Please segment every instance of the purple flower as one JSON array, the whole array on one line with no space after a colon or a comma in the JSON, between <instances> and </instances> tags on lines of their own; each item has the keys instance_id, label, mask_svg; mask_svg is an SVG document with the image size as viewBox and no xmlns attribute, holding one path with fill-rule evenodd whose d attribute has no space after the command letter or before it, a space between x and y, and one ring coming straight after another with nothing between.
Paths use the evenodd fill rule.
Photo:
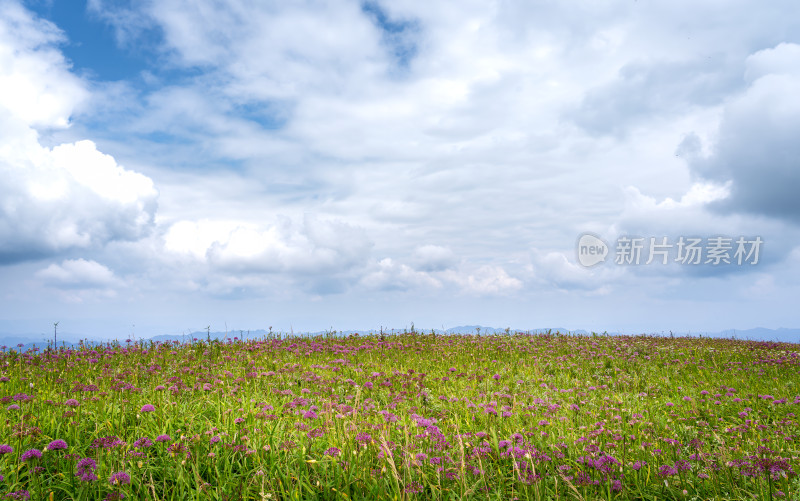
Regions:
<instances>
[{"instance_id":1,"label":"purple flower","mask_svg":"<svg viewBox=\"0 0 800 501\"><path fill-rule=\"evenodd\" d=\"M658 473L659 475L665 477L676 475L678 472L678 470L671 466L667 465L663 465L659 468Z\"/></svg>"},{"instance_id":2,"label":"purple flower","mask_svg":"<svg viewBox=\"0 0 800 501\"><path fill-rule=\"evenodd\" d=\"M20 409L19 405L15 404L12 404L7 407L8 412L9 411L14 410L18 410Z\"/></svg>"},{"instance_id":3,"label":"purple flower","mask_svg":"<svg viewBox=\"0 0 800 501\"><path fill-rule=\"evenodd\" d=\"M0 444L0 454L9 454L14 452L14 449L10 446L6 444L2 444L1 446Z\"/></svg>"},{"instance_id":4,"label":"purple flower","mask_svg":"<svg viewBox=\"0 0 800 501\"><path fill-rule=\"evenodd\" d=\"M111 449L115 447L121 447L127 444L116 436L106 436L93 441L91 448L104 448Z\"/></svg>"},{"instance_id":5,"label":"purple flower","mask_svg":"<svg viewBox=\"0 0 800 501\"><path fill-rule=\"evenodd\" d=\"M98 480L98 477L94 473L94 471L97 467L96 463L93 459L89 458L83 458L78 462L77 466L77 470L75 476L80 477L80 480L84 482L89 482Z\"/></svg>"},{"instance_id":6,"label":"purple flower","mask_svg":"<svg viewBox=\"0 0 800 501\"><path fill-rule=\"evenodd\" d=\"M171 440L171 438L169 435L163 434L156 437L155 441L158 442L166 442Z\"/></svg>"},{"instance_id":7,"label":"purple flower","mask_svg":"<svg viewBox=\"0 0 800 501\"><path fill-rule=\"evenodd\" d=\"M112 485L130 484L131 480L129 475L126 472L122 471L113 474L109 479L109 483Z\"/></svg>"},{"instance_id":8,"label":"purple flower","mask_svg":"<svg viewBox=\"0 0 800 501\"><path fill-rule=\"evenodd\" d=\"M155 411L155 407L151 404L145 404L140 410L141 413L146 413L153 412Z\"/></svg>"},{"instance_id":9,"label":"purple flower","mask_svg":"<svg viewBox=\"0 0 800 501\"><path fill-rule=\"evenodd\" d=\"M50 442L47 447L48 450L58 450L67 449L68 447L67 443L64 440L58 439Z\"/></svg>"},{"instance_id":10,"label":"purple flower","mask_svg":"<svg viewBox=\"0 0 800 501\"><path fill-rule=\"evenodd\" d=\"M40 450L36 449L31 449L22 454L21 459L23 461L27 461L35 458L38 459L42 457L42 454Z\"/></svg>"},{"instance_id":11,"label":"purple flower","mask_svg":"<svg viewBox=\"0 0 800 501\"><path fill-rule=\"evenodd\" d=\"M423 491L423 489L422 485L416 482L412 482L406 485L405 486L403 492L409 494L415 494L419 493Z\"/></svg>"},{"instance_id":12,"label":"purple flower","mask_svg":"<svg viewBox=\"0 0 800 501\"><path fill-rule=\"evenodd\" d=\"M98 478L92 469L79 474L76 474L76 476L79 476L80 480L84 482L89 482L96 481L99 479Z\"/></svg>"},{"instance_id":13,"label":"purple flower","mask_svg":"<svg viewBox=\"0 0 800 501\"><path fill-rule=\"evenodd\" d=\"M65 403L66 406L73 407L77 407L80 405L77 399L68 399Z\"/></svg>"},{"instance_id":14,"label":"purple flower","mask_svg":"<svg viewBox=\"0 0 800 501\"><path fill-rule=\"evenodd\" d=\"M153 442L147 437L143 437L134 442L133 446L137 448L147 448L151 446L152 446Z\"/></svg>"},{"instance_id":15,"label":"purple flower","mask_svg":"<svg viewBox=\"0 0 800 501\"><path fill-rule=\"evenodd\" d=\"M325 455L333 457L337 457L341 454L341 450L335 447L331 447L324 451Z\"/></svg>"},{"instance_id":16,"label":"purple flower","mask_svg":"<svg viewBox=\"0 0 800 501\"><path fill-rule=\"evenodd\" d=\"M7 499L24 500L29 500L30 496L29 491L25 490L16 491L8 493L3 497Z\"/></svg>"}]
</instances>

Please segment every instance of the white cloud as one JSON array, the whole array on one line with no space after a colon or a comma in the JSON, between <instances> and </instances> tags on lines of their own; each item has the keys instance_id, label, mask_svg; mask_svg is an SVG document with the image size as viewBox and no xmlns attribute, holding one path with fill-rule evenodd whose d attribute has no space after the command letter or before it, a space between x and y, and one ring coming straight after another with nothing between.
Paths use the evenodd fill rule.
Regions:
<instances>
[{"instance_id":1,"label":"white cloud","mask_svg":"<svg viewBox=\"0 0 800 501\"><path fill-rule=\"evenodd\" d=\"M65 260L60 264L52 264L47 267L36 272L36 277L42 280L47 284L58 288L71 289L104 289L113 287L119 284L118 280L110 269L103 265L92 260L78 259L74 260Z\"/></svg>"},{"instance_id":2,"label":"white cloud","mask_svg":"<svg viewBox=\"0 0 800 501\"><path fill-rule=\"evenodd\" d=\"M606 259L606 264L599 264L596 268L588 269L576 264L574 257L570 258L560 252L544 252L534 251L531 256L531 263L528 269L531 282L535 283L540 289L547 290L556 289L562 291L579 291L589 294L607 294L612 290L624 273L623 268L615 268L608 264L613 262L615 256L609 255Z\"/></svg>"},{"instance_id":3,"label":"white cloud","mask_svg":"<svg viewBox=\"0 0 800 501\"><path fill-rule=\"evenodd\" d=\"M390 258L384 258L377 263L374 270L368 273L361 279L360 283L369 289L408 291L414 293L430 292L431 289L435 290L442 288L442 283L428 273L417 271L407 265L396 262Z\"/></svg>"},{"instance_id":4,"label":"white cloud","mask_svg":"<svg viewBox=\"0 0 800 501\"><path fill-rule=\"evenodd\" d=\"M700 182L692 185L688 191L677 201L669 197L659 202L653 197L642 194L636 187L630 186L625 189L626 210L633 212L676 211L700 206L727 198L730 193L730 183L721 186L706 182Z\"/></svg>"},{"instance_id":5,"label":"white cloud","mask_svg":"<svg viewBox=\"0 0 800 501\"><path fill-rule=\"evenodd\" d=\"M87 99L88 93L81 81L70 72L68 63L55 45L65 40L62 32L52 23L34 17L17 3L6 0L0 3L0 87L0 111L4 108L12 115L18 117L22 122L34 127L67 127L72 111Z\"/></svg>"},{"instance_id":6,"label":"white cloud","mask_svg":"<svg viewBox=\"0 0 800 501\"><path fill-rule=\"evenodd\" d=\"M98 151L94 143L86 140L48 148L40 143L38 130L68 127L71 115L88 95L84 83L70 72L62 55L53 45L63 37L52 24L36 19L13 2L2 2L4 16L0 17L0 106L0 177L4 180L0 188L0 264L36 259L72 249L99 246L114 240L133 240L143 237L151 229L156 206L157 192L149 178L118 166L113 158Z\"/></svg>"},{"instance_id":7,"label":"white cloud","mask_svg":"<svg viewBox=\"0 0 800 501\"><path fill-rule=\"evenodd\" d=\"M524 284L520 279L510 276L501 266L487 265L483 265L471 272L465 272L447 271L442 274L444 278L456 284L463 292L476 295L508 295L520 290Z\"/></svg>"},{"instance_id":8,"label":"white cloud","mask_svg":"<svg viewBox=\"0 0 800 501\"><path fill-rule=\"evenodd\" d=\"M413 263L416 269L429 272L446 270L453 267L456 263L456 259L455 255L451 249L445 247L434 245L423 245L416 248L413 253Z\"/></svg>"},{"instance_id":9,"label":"white cloud","mask_svg":"<svg viewBox=\"0 0 800 501\"><path fill-rule=\"evenodd\" d=\"M45 256L71 249L99 246L114 240L134 240L145 236L151 229L156 208L157 193L150 178L124 169L116 164L113 158L97 151L93 142L87 141L61 145L51 149L42 146L37 142L36 133L0 111L0 129L11 132L3 137L0 152L0 175L5 181L0 188L0 241L0 262L13 262Z\"/></svg>"},{"instance_id":10,"label":"white cloud","mask_svg":"<svg viewBox=\"0 0 800 501\"><path fill-rule=\"evenodd\" d=\"M784 43L779 44L773 48L761 50L747 57L745 61L745 79L751 83L763 77L774 74L789 75L800 75L800 45L793 43Z\"/></svg>"},{"instance_id":11,"label":"white cloud","mask_svg":"<svg viewBox=\"0 0 800 501\"><path fill-rule=\"evenodd\" d=\"M175 253L191 255L216 269L230 272L312 274L339 274L354 266L362 265L365 261L371 244L361 229L336 221L324 221L308 215L299 226L287 218L280 218L276 223L268 225L236 221L202 220L196 221L180 221L173 224L164 237L166 249Z\"/></svg>"},{"instance_id":12,"label":"white cloud","mask_svg":"<svg viewBox=\"0 0 800 501\"><path fill-rule=\"evenodd\" d=\"M688 163L695 176L718 183L730 183L730 196L714 206L719 212L762 215L800 224L800 200L796 192L800 182L800 170L797 163L800 155L800 98L796 90L800 87L800 44L783 43L773 48L759 51L747 58L745 75L750 83L748 89L726 103L718 134L708 156L689 156Z\"/></svg>"}]
</instances>

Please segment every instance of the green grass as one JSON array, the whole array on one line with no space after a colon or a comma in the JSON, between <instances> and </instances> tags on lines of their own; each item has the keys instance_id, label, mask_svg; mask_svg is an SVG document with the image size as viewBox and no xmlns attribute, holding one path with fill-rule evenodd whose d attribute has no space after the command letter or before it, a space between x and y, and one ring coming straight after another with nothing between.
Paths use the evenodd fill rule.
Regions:
<instances>
[{"instance_id":1,"label":"green grass","mask_svg":"<svg viewBox=\"0 0 800 501\"><path fill-rule=\"evenodd\" d=\"M725 339L546 335L447 336L404 333L393 336L288 338L184 344L118 344L22 354L5 350L0 356L0 443L14 450L0 455L0 499L88 499L188 500L399 499L800 499L798 479L799 345ZM65 440L68 449L46 450L53 440ZM30 449L40 450L41 458L22 459ZM118 483L108 481L116 472L125 472ZM80 463L96 466L76 475Z\"/></svg>"}]
</instances>

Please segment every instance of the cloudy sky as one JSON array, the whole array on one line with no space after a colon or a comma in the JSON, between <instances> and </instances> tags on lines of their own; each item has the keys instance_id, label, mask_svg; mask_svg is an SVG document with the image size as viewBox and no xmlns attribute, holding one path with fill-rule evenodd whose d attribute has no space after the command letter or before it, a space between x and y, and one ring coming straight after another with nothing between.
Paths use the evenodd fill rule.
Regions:
<instances>
[{"instance_id":1,"label":"cloudy sky","mask_svg":"<svg viewBox=\"0 0 800 501\"><path fill-rule=\"evenodd\" d=\"M253 0L0 0L0 332L37 335L58 330L89 337L170 334L206 329L340 330L417 327L437 328L468 324L518 328L557 327L626 333L798 327L795 304L800 295L800 5L796 1L628 0L609 1ZM608 245L607 260L589 268L579 264L576 242L587 231ZM620 238L644 238L641 263L617 264ZM701 263L681 262L676 245L681 237L701 238ZM713 238L731 239L730 264L706 262ZM651 237L673 245L668 258L647 263ZM764 243L740 265L735 258L738 238Z\"/></svg>"}]
</instances>

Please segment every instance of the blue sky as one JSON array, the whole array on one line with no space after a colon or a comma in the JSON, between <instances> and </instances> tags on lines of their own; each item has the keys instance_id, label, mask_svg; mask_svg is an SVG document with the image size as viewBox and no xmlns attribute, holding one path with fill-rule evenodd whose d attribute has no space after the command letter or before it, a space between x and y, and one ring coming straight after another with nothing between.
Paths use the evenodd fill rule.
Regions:
<instances>
[{"instance_id":1,"label":"blue sky","mask_svg":"<svg viewBox=\"0 0 800 501\"><path fill-rule=\"evenodd\" d=\"M557 327L626 333L798 327L793 307L800 294L800 143L800 6L795 2L533 2L327 1L271 2L195 0L123 1L0 0L0 332L38 336L59 322L59 331L92 337L173 334L206 328L313 331L325 329L437 328L468 324L518 328ZM681 264L670 254L668 264L616 265L615 244L620 237L663 238L674 244L682 237L762 239L758 264ZM602 239L611 251L605 262L588 268L579 264L576 243L586 231Z\"/></svg>"}]
</instances>

